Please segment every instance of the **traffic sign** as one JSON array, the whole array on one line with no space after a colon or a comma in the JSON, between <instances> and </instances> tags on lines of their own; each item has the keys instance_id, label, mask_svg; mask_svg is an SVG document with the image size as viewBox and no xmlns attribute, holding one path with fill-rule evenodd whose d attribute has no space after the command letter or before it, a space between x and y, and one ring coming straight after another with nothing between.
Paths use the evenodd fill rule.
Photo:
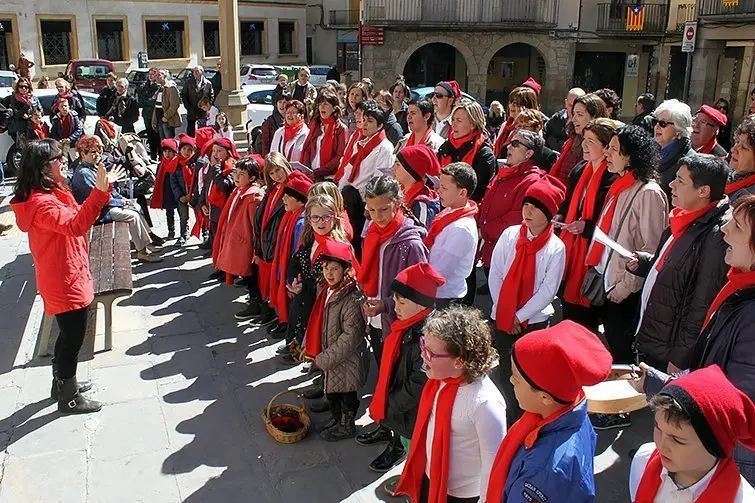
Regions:
<instances>
[{"instance_id":1,"label":"traffic sign","mask_svg":"<svg viewBox=\"0 0 755 503\"><path fill-rule=\"evenodd\" d=\"M695 45L697 30L697 21L692 21L690 22L686 22L685 25L683 35L681 51L687 53L693 53L695 49Z\"/></svg>"}]
</instances>

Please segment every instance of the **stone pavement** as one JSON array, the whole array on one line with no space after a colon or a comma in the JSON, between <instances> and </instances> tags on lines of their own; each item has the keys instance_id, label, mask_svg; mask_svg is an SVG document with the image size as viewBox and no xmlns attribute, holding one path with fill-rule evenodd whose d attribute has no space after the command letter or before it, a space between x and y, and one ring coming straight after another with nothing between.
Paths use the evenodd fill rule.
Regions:
<instances>
[{"instance_id":1,"label":"stone pavement","mask_svg":"<svg viewBox=\"0 0 755 503\"><path fill-rule=\"evenodd\" d=\"M36 291L32 262L25 235L15 229L0 239L0 494L0 503L69 503L280 502L309 501L317 503L395 501L380 490L381 482L400 470L381 476L366 467L383 447L362 447L351 441L327 444L314 433L293 446L278 444L266 433L261 414L271 397L288 386L305 387L310 381L298 368L279 365L273 355L281 342L268 339L264 331L233 319L233 314L243 306L244 290L206 281L211 263L195 245L183 248L167 247L163 264L134 264L134 295L117 303L114 309L114 349L101 353L103 326L98 327L96 340L86 342L78 377L94 379L93 397L106 403L101 412L86 416L60 416L49 397L50 375L49 358L33 358L43 309ZM647 412L635 414L635 425L627 430L600 433L595 465L599 502L627 501L628 452L652 437L652 420ZM0 222L13 221L7 201L0 208ZM315 425L326 421L326 414L312 414ZM373 389L376 376L374 367L367 390ZM368 416L362 415L360 425L370 424ZM295 399L291 393L282 399L290 404ZM366 394L361 411L370 400Z\"/></svg>"}]
</instances>

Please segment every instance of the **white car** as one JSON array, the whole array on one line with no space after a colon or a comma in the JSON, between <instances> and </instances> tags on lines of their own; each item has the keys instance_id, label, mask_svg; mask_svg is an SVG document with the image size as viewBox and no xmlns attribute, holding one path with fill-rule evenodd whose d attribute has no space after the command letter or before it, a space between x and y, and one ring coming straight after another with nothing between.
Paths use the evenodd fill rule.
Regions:
<instances>
[{"instance_id":1,"label":"white car","mask_svg":"<svg viewBox=\"0 0 755 503\"><path fill-rule=\"evenodd\" d=\"M0 88L11 88L13 82L15 78L19 78L15 72L4 70L0 70Z\"/></svg>"},{"instance_id":2,"label":"white car","mask_svg":"<svg viewBox=\"0 0 755 503\"><path fill-rule=\"evenodd\" d=\"M270 65L245 64L241 66L240 72L242 85L267 84L274 84L278 75L278 73L274 67Z\"/></svg>"},{"instance_id":3,"label":"white car","mask_svg":"<svg viewBox=\"0 0 755 503\"><path fill-rule=\"evenodd\" d=\"M310 82L318 89L325 84L327 79L326 77L332 66L322 65L314 65L309 67L311 75L310 76Z\"/></svg>"}]
</instances>

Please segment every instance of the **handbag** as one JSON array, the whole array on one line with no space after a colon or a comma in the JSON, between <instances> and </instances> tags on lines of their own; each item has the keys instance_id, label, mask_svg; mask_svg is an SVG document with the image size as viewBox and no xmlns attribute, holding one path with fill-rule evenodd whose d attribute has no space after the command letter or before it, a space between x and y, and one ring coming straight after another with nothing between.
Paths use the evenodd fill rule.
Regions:
<instances>
[{"instance_id":1,"label":"handbag","mask_svg":"<svg viewBox=\"0 0 755 503\"><path fill-rule=\"evenodd\" d=\"M581 288L581 295L589 302L591 306L600 307L604 305L607 297L605 286L604 276L605 272L601 273L592 265L586 272ZM641 185L635 192L630 200L626 210L620 219L618 228L621 229L626 218L632 207L632 203L642 187ZM615 250L611 249L606 262L608 266Z\"/></svg>"}]
</instances>

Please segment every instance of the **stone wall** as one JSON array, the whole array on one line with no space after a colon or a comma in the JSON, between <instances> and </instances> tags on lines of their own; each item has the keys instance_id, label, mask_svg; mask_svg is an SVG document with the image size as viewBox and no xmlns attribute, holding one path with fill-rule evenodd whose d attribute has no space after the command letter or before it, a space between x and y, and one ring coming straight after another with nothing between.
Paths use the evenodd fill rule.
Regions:
<instances>
[{"instance_id":1,"label":"stone wall","mask_svg":"<svg viewBox=\"0 0 755 503\"><path fill-rule=\"evenodd\" d=\"M438 42L451 45L457 49L466 62L467 68L467 76L455 76L466 92L483 100L486 94L488 64L495 54L504 47L517 42L531 45L541 53L546 65L546 71L541 98L541 106L546 113L552 113L563 107L563 100L572 80L576 44L573 40L554 37L544 34L449 32L425 32L392 31L385 29L385 44L381 46L365 46L363 50L363 75L372 78L378 88L389 86L394 80L396 74L404 73L405 63L415 51L426 44Z\"/></svg>"}]
</instances>

